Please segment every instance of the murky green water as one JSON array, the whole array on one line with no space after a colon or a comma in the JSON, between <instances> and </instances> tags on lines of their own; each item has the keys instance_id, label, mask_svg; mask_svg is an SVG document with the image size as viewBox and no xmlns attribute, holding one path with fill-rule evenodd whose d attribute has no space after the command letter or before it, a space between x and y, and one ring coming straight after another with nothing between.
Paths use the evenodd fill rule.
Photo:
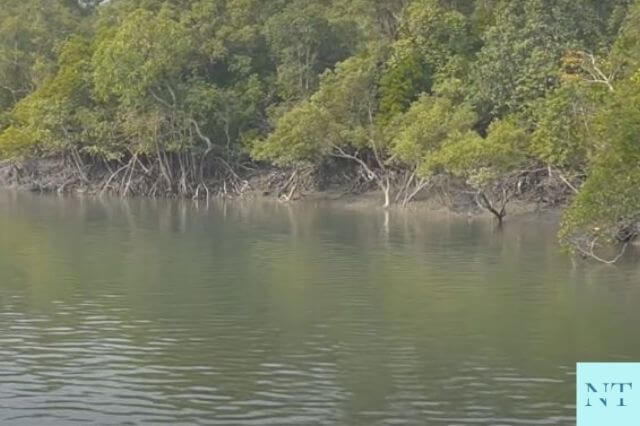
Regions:
<instances>
[{"instance_id":1,"label":"murky green water","mask_svg":"<svg viewBox=\"0 0 640 426\"><path fill-rule=\"evenodd\" d=\"M503 232L496 232L488 222L439 219L408 215L355 211L308 204L290 207L264 202L196 206L192 203L82 200L0 193L0 425L134 424L307 425L574 425L574 369L577 360L640 360L640 269L632 260L616 268L570 262L556 244L554 219L532 217L510 222Z\"/></svg>"}]
</instances>

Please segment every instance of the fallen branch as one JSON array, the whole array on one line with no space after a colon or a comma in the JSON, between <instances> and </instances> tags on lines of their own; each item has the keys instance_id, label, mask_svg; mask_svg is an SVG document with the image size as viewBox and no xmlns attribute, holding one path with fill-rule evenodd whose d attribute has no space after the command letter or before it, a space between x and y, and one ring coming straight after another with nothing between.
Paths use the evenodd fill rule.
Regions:
<instances>
[{"instance_id":1,"label":"fallen branch","mask_svg":"<svg viewBox=\"0 0 640 426\"><path fill-rule=\"evenodd\" d=\"M612 259L608 260L603 258L599 256L595 253L595 247L599 237L597 237L591 241L588 249L583 248L579 243L574 244L575 249L583 255L590 258L594 259L599 262L610 265L618 262L624 255L628 247L629 242L625 243L622 248L616 256Z\"/></svg>"}]
</instances>

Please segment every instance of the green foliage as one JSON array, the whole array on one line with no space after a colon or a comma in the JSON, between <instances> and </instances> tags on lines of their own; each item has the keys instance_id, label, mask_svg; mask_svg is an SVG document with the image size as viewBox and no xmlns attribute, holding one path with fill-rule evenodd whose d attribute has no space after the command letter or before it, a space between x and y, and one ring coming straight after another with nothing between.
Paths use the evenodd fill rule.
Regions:
<instances>
[{"instance_id":1,"label":"green foliage","mask_svg":"<svg viewBox=\"0 0 640 426\"><path fill-rule=\"evenodd\" d=\"M385 124L396 115L405 111L418 94L429 91L432 85L432 69L412 43L405 40L396 42L391 59L387 62L385 71L380 78L380 111L379 120Z\"/></svg>"},{"instance_id":2,"label":"green foliage","mask_svg":"<svg viewBox=\"0 0 640 426\"><path fill-rule=\"evenodd\" d=\"M118 29L112 36L101 40L97 47L93 60L95 92L99 98L105 100L112 96L117 97L126 103L133 103L148 92L174 80L179 76L186 57L190 52L190 41L186 33L169 10L164 8L160 13L139 9L132 12L122 23Z\"/></svg>"},{"instance_id":3,"label":"green foliage","mask_svg":"<svg viewBox=\"0 0 640 426\"><path fill-rule=\"evenodd\" d=\"M73 31L78 29L78 8L63 2L52 2L44 0L4 0L0 9L0 113L10 108L35 89L55 71L57 45Z\"/></svg>"},{"instance_id":4,"label":"green foliage","mask_svg":"<svg viewBox=\"0 0 640 426\"><path fill-rule=\"evenodd\" d=\"M619 34L613 45L612 60L622 76L628 76L637 70L640 66L640 24L640 1L634 0L621 26Z\"/></svg>"},{"instance_id":5,"label":"green foliage","mask_svg":"<svg viewBox=\"0 0 640 426\"><path fill-rule=\"evenodd\" d=\"M376 106L376 94L375 85L377 69L371 57L353 57L337 65L336 70L325 73L322 77L319 90L308 100L295 107L276 121L274 131L264 140L256 141L252 153L257 159L268 160L280 165L290 165L298 163L317 161L330 153L334 147L359 149L371 146L374 141L373 128L373 118Z\"/></svg>"},{"instance_id":6,"label":"green foliage","mask_svg":"<svg viewBox=\"0 0 640 426\"><path fill-rule=\"evenodd\" d=\"M330 22L326 9L316 2L305 0L296 0L285 7L283 11L273 16L267 20L264 31L269 48L277 62L279 90L284 99L300 99L309 96L317 87L319 76L325 69L330 68L339 61L347 57L349 50L350 35L347 27L340 22Z\"/></svg>"},{"instance_id":7,"label":"green foliage","mask_svg":"<svg viewBox=\"0 0 640 426\"><path fill-rule=\"evenodd\" d=\"M567 50L597 51L607 45L608 37L607 29L612 11L611 6L625 3L621 1L607 2L584 0L515 0L504 3L497 11L494 24L483 33L484 45L478 55L474 78L477 92L473 97L482 113L494 118L513 112L526 110L531 101L541 97L559 84L558 72L561 58ZM602 3L610 3L604 8Z\"/></svg>"},{"instance_id":8,"label":"green foliage","mask_svg":"<svg viewBox=\"0 0 640 426\"><path fill-rule=\"evenodd\" d=\"M513 117L493 123L490 127L487 137L483 138L473 131L459 133L452 138L436 152L426 158L421 168L422 174L428 174L443 171L465 178L473 186L478 188L490 184L493 180L498 179L504 174L523 166L529 160L524 152L530 138Z\"/></svg>"},{"instance_id":9,"label":"green foliage","mask_svg":"<svg viewBox=\"0 0 640 426\"><path fill-rule=\"evenodd\" d=\"M501 9L497 15L495 24L484 33L484 46L479 53L475 79L477 90L477 103L489 114L494 117L523 109L528 102L541 96L550 88L555 85L555 74L563 46L568 42L568 35L562 26L558 35L554 32L556 24L540 0L516 0Z\"/></svg>"},{"instance_id":10,"label":"green foliage","mask_svg":"<svg viewBox=\"0 0 640 426\"><path fill-rule=\"evenodd\" d=\"M624 94L618 95L598 118L597 136L602 146L592 162L587 180L565 216L561 236L568 240L577 235L585 234L595 237L602 237L608 240L613 240L623 225L635 225L640 219L640 195L637 190L640 180L640 145L637 140L640 133L640 84L631 82L623 86Z\"/></svg>"},{"instance_id":11,"label":"green foliage","mask_svg":"<svg viewBox=\"0 0 640 426\"><path fill-rule=\"evenodd\" d=\"M460 136L470 131L475 119L475 115L471 107L467 105L456 106L448 99L423 95L419 100L415 102L407 112L390 125L386 132L393 134L393 153L402 163L415 167L422 162L432 153L436 151L444 144L452 140L457 140Z\"/></svg>"},{"instance_id":12,"label":"green foliage","mask_svg":"<svg viewBox=\"0 0 640 426\"><path fill-rule=\"evenodd\" d=\"M444 80L457 76L457 67L462 59L469 56L478 42L471 32L467 18L458 11L441 7L436 0L414 0L408 4L402 17L398 39L391 47L392 52L380 81L380 121L386 124L394 115L404 112L413 101L422 93L432 91L433 84L439 79Z\"/></svg>"},{"instance_id":13,"label":"green foliage","mask_svg":"<svg viewBox=\"0 0 640 426\"><path fill-rule=\"evenodd\" d=\"M436 0L414 0L407 6L403 23L400 33L401 37L410 39L428 63L437 71L446 65L452 56L470 54L479 42L470 30L467 18L458 11L441 7Z\"/></svg>"},{"instance_id":14,"label":"green foliage","mask_svg":"<svg viewBox=\"0 0 640 426\"><path fill-rule=\"evenodd\" d=\"M388 196L392 179L404 168L425 176L441 172L461 177L479 189L532 165L549 166L587 178L565 220L565 234L587 232L594 227L611 230L637 216L637 146L640 75L640 0L350 0L112 0L99 5L94 1L5 0L0 11L0 160L49 155L81 155L97 164L125 162L137 156L149 158L147 173L163 173L172 192L171 168L189 161L193 175L202 174L207 155L235 166L253 158L282 166L317 165L331 155L355 160Z\"/></svg>"},{"instance_id":15,"label":"green foliage","mask_svg":"<svg viewBox=\"0 0 640 426\"><path fill-rule=\"evenodd\" d=\"M584 170L594 150L593 131L593 120L600 106L602 95L598 91L586 90L582 85L570 84L561 87L550 94L536 105L533 112L535 128L532 137L530 149L533 155L545 163L562 169L579 170Z\"/></svg>"},{"instance_id":16,"label":"green foliage","mask_svg":"<svg viewBox=\"0 0 640 426\"><path fill-rule=\"evenodd\" d=\"M332 124L330 113L325 109L318 106L311 102L306 102L295 107L276 122L276 130L265 140L254 143L252 154L258 160L268 161L281 166L286 166L317 162L329 149L328 141L333 132L329 133L327 126Z\"/></svg>"},{"instance_id":17,"label":"green foliage","mask_svg":"<svg viewBox=\"0 0 640 426\"><path fill-rule=\"evenodd\" d=\"M54 153L74 144L81 144L86 136L82 124L76 119L82 114L92 114L88 109L91 105L87 100L90 86L89 61L91 54L91 47L86 40L78 36L73 36L59 48L58 71L53 77L46 80L40 87L17 103L10 115L12 126L3 132L0 147L5 157L21 157L36 149L42 152Z\"/></svg>"},{"instance_id":18,"label":"green foliage","mask_svg":"<svg viewBox=\"0 0 640 426\"><path fill-rule=\"evenodd\" d=\"M14 126L8 126L0 135L0 157L2 158L9 159L22 158L30 154L39 135L34 133L32 129L22 128Z\"/></svg>"},{"instance_id":19,"label":"green foliage","mask_svg":"<svg viewBox=\"0 0 640 426\"><path fill-rule=\"evenodd\" d=\"M353 57L337 65L335 71L324 74L321 81L321 86L318 92L312 96L311 101L320 105L327 109L335 123L341 127L340 134L345 143L357 146L361 146L366 143L363 133L373 125L377 107L378 90L376 84L379 73L375 58L368 55Z\"/></svg>"}]
</instances>

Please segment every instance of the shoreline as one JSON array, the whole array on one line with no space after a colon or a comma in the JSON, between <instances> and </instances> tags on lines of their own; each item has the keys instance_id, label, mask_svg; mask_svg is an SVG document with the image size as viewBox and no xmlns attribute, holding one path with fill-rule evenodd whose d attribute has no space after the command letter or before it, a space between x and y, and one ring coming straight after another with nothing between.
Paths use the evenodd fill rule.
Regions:
<instances>
[{"instance_id":1,"label":"shoreline","mask_svg":"<svg viewBox=\"0 0 640 426\"><path fill-rule=\"evenodd\" d=\"M351 210L373 210L393 212L408 212L440 217L465 217L493 219L493 215L488 211L479 207L469 195L463 192L454 192L446 202L436 194L428 190L405 206L394 202L386 210L383 206L384 195L381 191L372 189L358 192L350 190L350 182L329 185L326 189L310 188L302 189L292 198L284 199L282 192L273 185L274 176L285 172L272 169L258 169L250 176L246 176L248 189L240 194L223 194L219 182L211 182L211 200L244 200L261 199L289 205L316 203ZM61 194L80 197L100 197L104 195L126 199L136 198L147 199L173 199L196 200L196 197L169 193L150 196L133 192L123 195L111 190L105 191L102 179L82 181L67 168L59 158L29 160L18 164L0 161L0 190L49 194ZM507 208L507 218L539 213L558 213L564 210L566 203L551 205L521 197L511 201Z\"/></svg>"}]
</instances>

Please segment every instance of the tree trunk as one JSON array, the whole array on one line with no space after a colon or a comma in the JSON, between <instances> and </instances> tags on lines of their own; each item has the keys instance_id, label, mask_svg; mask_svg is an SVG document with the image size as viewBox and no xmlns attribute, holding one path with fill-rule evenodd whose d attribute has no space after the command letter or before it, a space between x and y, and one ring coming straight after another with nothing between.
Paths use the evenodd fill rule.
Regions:
<instances>
[{"instance_id":1,"label":"tree trunk","mask_svg":"<svg viewBox=\"0 0 640 426\"><path fill-rule=\"evenodd\" d=\"M389 178L387 175L386 177L383 185L381 185L384 195L385 200L383 208L387 210L390 206L390 185Z\"/></svg>"},{"instance_id":2,"label":"tree trunk","mask_svg":"<svg viewBox=\"0 0 640 426\"><path fill-rule=\"evenodd\" d=\"M509 200L506 196L506 194L503 194L503 202L502 207L499 211L493 205L483 191L478 191L476 194L476 202L480 207L485 209L494 215L498 220L499 225L502 225L504 217L507 215L506 206Z\"/></svg>"}]
</instances>

